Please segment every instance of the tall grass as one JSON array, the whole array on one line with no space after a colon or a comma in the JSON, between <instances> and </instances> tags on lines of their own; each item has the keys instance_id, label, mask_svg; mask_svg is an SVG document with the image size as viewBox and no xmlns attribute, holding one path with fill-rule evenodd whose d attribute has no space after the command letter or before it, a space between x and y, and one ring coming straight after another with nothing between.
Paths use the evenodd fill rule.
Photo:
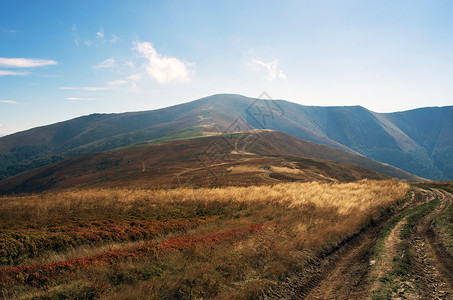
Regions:
<instances>
[{"instance_id":1,"label":"tall grass","mask_svg":"<svg viewBox=\"0 0 453 300\"><path fill-rule=\"evenodd\" d=\"M73 217L96 216L124 216L138 214L152 214L168 206L184 204L209 207L213 205L231 203L247 205L259 205L278 204L290 209L300 209L308 205L315 205L319 207L336 209L339 214L346 214L356 211L362 212L377 211L384 206L393 203L396 198L402 198L408 189L408 184L396 181L362 181L344 184L310 183L285 183L266 186L212 188L203 188L197 189L185 188L169 190L96 189L74 190L17 197L0 197L0 218L3 224L20 220L39 221L55 218L63 219Z\"/></svg>"},{"instance_id":2,"label":"tall grass","mask_svg":"<svg viewBox=\"0 0 453 300\"><path fill-rule=\"evenodd\" d=\"M0 227L2 231L22 230L24 226L33 226L38 230L45 231L49 223L58 220L69 223L84 220L173 220L205 218L211 220L186 231L193 241L199 241L176 251L129 261L117 260L114 264L97 268L75 269L71 280L57 277L39 287L28 285L14 287L5 282L0 284L6 295L40 295L45 298L57 295L71 297L90 290L93 282L103 287L102 292L118 298L130 297L134 298L196 298L227 297L236 298L257 297L265 287L272 285L294 272L300 272L318 255L331 249L375 220L390 207L403 200L409 188L408 184L397 181L364 181L342 184L310 183L285 183L268 186L159 190L108 189L102 190L75 190L16 197L0 197ZM263 230L218 241L214 247L202 238L218 232L233 232L237 229L265 223ZM14 277L14 272L7 268L2 271Z\"/></svg>"}]
</instances>

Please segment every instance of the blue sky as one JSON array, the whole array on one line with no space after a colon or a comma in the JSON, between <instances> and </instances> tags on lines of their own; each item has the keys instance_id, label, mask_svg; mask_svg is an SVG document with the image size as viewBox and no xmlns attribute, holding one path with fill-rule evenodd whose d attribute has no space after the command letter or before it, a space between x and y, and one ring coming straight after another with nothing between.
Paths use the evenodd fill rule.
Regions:
<instances>
[{"instance_id":1,"label":"blue sky","mask_svg":"<svg viewBox=\"0 0 453 300\"><path fill-rule=\"evenodd\" d=\"M7 134L88 114L146 110L164 107L219 93L236 93L257 98L264 90L275 99L283 99L306 105L336 106L361 105L376 112L389 112L427 106L453 105L453 1L232 1L100 1L0 0L0 135Z\"/></svg>"}]
</instances>

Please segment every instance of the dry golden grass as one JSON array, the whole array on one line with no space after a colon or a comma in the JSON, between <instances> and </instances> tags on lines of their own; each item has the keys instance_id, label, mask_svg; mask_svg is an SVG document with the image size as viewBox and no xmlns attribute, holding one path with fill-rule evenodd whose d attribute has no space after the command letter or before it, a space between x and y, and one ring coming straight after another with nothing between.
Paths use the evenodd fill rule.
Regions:
<instances>
[{"instance_id":1,"label":"dry golden grass","mask_svg":"<svg viewBox=\"0 0 453 300\"><path fill-rule=\"evenodd\" d=\"M171 219L172 217L217 216L217 221L191 229L189 233L196 236L259 224L269 224L265 230L240 239L215 246L200 244L180 252L164 255L151 262L130 262L87 272L84 276L78 275L73 279L85 282L81 284L57 282L41 289L4 287L9 296L29 293L52 296L56 287L65 295L74 295L87 288L86 276L106 285L111 298L124 298L128 295L134 298L179 298L196 298L229 297L238 298L255 297L267 286L274 284L289 274L302 270L317 255L335 247L345 239L357 233L374 219L378 219L389 207L403 200L409 188L408 184L397 181L363 181L343 184L311 183L285 183L268 186L159 190L131 190L127 189L79 190L57 192L18 197L0 197L0 222L3 228L14 227L17 222L34 222L44 227L47 220L73 218L126 218L130 217ZM145 279L128 278L141 273L151 274ZM70 256L78 256L76 248ZM148 270L151 266L159 271Z\"/></svg>"},{"instance_id":2,"label":"dry golden grass","mask_svg":"<svg viewBox=\"0 0 453 300\"><path fill-rule=\"evenodd\" d=\"M195 201L201 204L222 203L261 204L279 204L289 208L295 208L307 205L315 205L319 207L336 208L340 214L347 214L352 210L361 212L379 210L380 207L391 204L395 199L402 198L408 189L408 184L397 181L373 181L363 180L357 182L342 184L316 183L285 183L268 186L235 187L215 188L203 188L197 189L185 188L169 190L98 189L79 190L14 197L0 197L0 217L3 222L10 219L20 219L37 220L57 217L88 214L121 214L145 208L153 208L157 205L191 202Z\"/></svg>"},{"instance_id":3,"label":"dry golden grass","mask_svg":"<svg viewBox=\"0 0 453 300\"><path fill-rule=\"evenodd\" d=\"M271 170L278 173L295 174L302 174L304 173L303 170L301 170L297 168L281 167L277 166L273 166L272 165Z\"/></svg>"},{"instance_id":4,"label":"dry golden grass","mask_svg":"<svg viewBox=\"0 0 453 300\"><path fill-rule=\"evenodd\" d=\"M262 169L255 165L235 165L237 166L232 166L228 168L228 171L231 171L232 174L243 173L264 173L269 171Z\"/></svg>"}]
</instances>

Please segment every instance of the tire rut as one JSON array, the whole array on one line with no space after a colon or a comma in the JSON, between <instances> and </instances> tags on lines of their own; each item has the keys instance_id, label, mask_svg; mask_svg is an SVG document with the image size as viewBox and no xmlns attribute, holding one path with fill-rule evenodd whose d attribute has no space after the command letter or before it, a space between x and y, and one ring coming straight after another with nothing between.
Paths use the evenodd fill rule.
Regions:
<instances>
[{"instance_id":1,"label":"tire rut","mask_svg":"<svg viewBox=\"0 0 453 300\"><path fill-rule=\"evenodd\" d=\"M332 268L328 270L327 275L308 293L299 298L302 299L365 299L370 297L372 289L374 285L374 277L370 276L373 269L371 262L372 254L371 250L376 244L384 225L393 218L418 205L431 200L435 198L435 194L431 192L422 189L414 188L412 199L406 205L374 227L363 233L355 242L350 245L351 249L342 249L343 254L339 256L339 261L333 264ZM401 227L395 230L400 230L406 220L399 221ZM396 240L394 245L396 248Z\"/></svg>"},{"instance_id":2,"label":"tire rut","mask_svg":"<svg viewBox=\"0 0 453 300\"><path fill-rule=\"evenodd\" d=\"M415 235L410 243L415 259L415 268L417 272L416 280L420 285L420 291L423 298L438 299L452 299L453 295L453 258L440 241L433 227L433 220L452 204L452 195L444 191L433 189L441 201L441 205L438 207L418 224Z\"/></svg>"},{"instance_id":3,"label":"tire rut","mask_svg":"<svg viewBox=\"0 0 453 300\"><path fill-rule=\"evenodd\" d=\"M364 299L369 296L373 282L369 275L372 268L370 262L372 253L371 252L379 237L379 234L387 222L393 217L414 206L425 199L424 192L416 190L411 199L407 204L391 216L387 216L382 219L376 224L367 228L357 235L347 240L329 255L319 258L307 267L303 273L293 276L280 284L278 288L268 292L264 299Z\"/></svg>"},{"instance_id":4,"label":"tire rut","mask_svg":"<svg viewBox=\"0 0 453 300\"><path fill-rule=\"evenodd\" d=\"M371 292L376 286L376 281L379 276L392 271L392 254L396 253L399 242L399 232L406 222L406 217L396 224L387 240L384 249L390 251L385 259L390 260L377 273L370 263L372 256L371 250L377 242L380 233L386 223L393 218L416 206L431 201L437 196L441 201L441 205L432 212L418 222L415 232L408 242L413 256L415 275L413 279L418 283L419 287L413 286L416 291L405 293L394 293L391 299L453 299L453 258L439 241L433 226L433 220L452 204L453 199L452 195L444 191L433 189L434 192L414 187L411 201L391 216L387 217L376 224L367 228L338 247L328 255L315 259L301 274L295 275L280 283L279 287L268 291L263 299L366 299L371 296Z\"/></svg>"}]
</instances>

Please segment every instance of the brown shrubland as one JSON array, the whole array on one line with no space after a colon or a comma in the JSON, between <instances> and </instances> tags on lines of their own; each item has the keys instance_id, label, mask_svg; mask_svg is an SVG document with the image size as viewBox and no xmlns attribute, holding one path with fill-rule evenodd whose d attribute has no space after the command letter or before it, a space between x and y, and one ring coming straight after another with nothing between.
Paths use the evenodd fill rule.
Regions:
<instances>
[{"instance_id":1,"label":"brown shrubland","mask_svg":"<svg viewBox=\"0 0 453 300\"><path fill-rule=\"evenodd\" d=\"M44 230L49 220L70 220L109 218L130 220L135 219L155 219L164 220L203 217L214 217L215 221L186 230L186 234L197 236L260 224L265 224L264 230L213 246L209 244L195 244L179 252L172 252L154 259L119 263L113 266L83 271L71 282L56 281L38 289L30 287L15 288L10 286L3 287L7 295L29 294L51 296L58 290L65 295L74 295L74 290L87 288L83 283L87 277L108 285L108 295L113 298L128 295L132 297L168 298L255 297L266 287L274 284L292 273L301 271L318 255L334 248L345 239L355 234L381 216L388 208L397 204L405 198L410 185L396 180L380 181L361 180L357 182L341 184L314 183L285 183L263 186L159 190L107 189L72 190L24 196L0 197L0 219L3 230L15 229L18 223L31 224ZM134 276L151 266L159 271L139 280ZM71 249L72 256L77 249Z\"/></svg>"}]
</instances>

